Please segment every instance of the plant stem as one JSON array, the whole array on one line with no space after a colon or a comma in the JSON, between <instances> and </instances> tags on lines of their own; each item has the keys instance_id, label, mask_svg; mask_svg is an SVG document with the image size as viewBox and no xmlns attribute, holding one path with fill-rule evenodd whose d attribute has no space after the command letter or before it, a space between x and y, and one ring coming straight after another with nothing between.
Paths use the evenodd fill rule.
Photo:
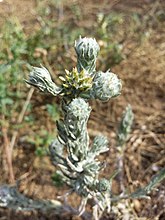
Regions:
<instances>
[{"instance_id":1,"label":"plant stem","mask_svg":"<svg viewBox=\"0 0 165 220\"><path fill-rule=\"evenodd\" d=\"M22 123L24 116L30 101L34 91L34 89L35 88L31 87L27 96L27 98L18 117L17 124L18 124ZM11 153L11 155L15 144L18 133L18 131L14 131L11 141L10 145Z\"/></svg>"},{"instance_id":2,"label":"plant stem","mask_svg":"<svg viewBox=\"0 0 165 220\"><path fill-rule=\"evenodd\" d=\"M8 168L9 181L10 183L14 183L15 181L14 173L13 169L12 160L12 155L9 141L7 133L7 128L5 124L5 117L6 116L2 115L2 122L3 120L2 127L2 134L4 141L4 147L6 158L6 160Z\"/></svg>"},{"instance_id":3,"label":"plant stem","mask_svg":"<svg viewBox=\"0 0 165 220\"><path fill-rule=\"evenodd\" d=\"M121 146L118 151L117 154L117 168L119 171L118 176L117 174L117 178L119 182L121 192L124 193L125 189L124 182L124 160L123 162L124 158L124 146Z\"/></svg>"}]
</instances>

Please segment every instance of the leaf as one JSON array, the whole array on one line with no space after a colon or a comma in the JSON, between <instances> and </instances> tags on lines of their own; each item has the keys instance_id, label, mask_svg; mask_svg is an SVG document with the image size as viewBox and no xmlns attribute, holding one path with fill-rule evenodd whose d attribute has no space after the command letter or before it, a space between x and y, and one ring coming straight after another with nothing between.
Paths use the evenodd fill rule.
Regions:
<instances>
[{"instance_id":1,"label":"leaf","mask_svg":"<svg viewBox=\"0 0 165 220\"><path fill-rule=\"evenodd\" d=\"M129 196L129 198L147 198L147 194L148 194L154 189L156 185L160 183L164 178L165 180L165 166L159 173L152 177L152 178L148 185L143 188L141 188L136 191Z\"/></svg>"},{"instance_id":2,"label":"leaf","mask_svg":"<svg viewBox=\"0 0 165 220\"><path fill-rule=\"evenodd\" d=\"M134 192L133 193L124 195L111 198L111 201L115 202L125 199L132 199L139 198L150 199L150 197L148 195L155 187L157 185L162 181L165 179L165 166L159 173L152 177L150 183L149 181L148 185L143 188L140 188L138 189Z\"/></svg>"},{"instance_id":3,"label":"leaf","mask_svg":"<svg viewBox=\"0 0 165 220\"><path fill-rule=\"evenodd\" d=\"M1 102L3 106L6 105L12 105L14 101L10 98L6 97L7 98L3 98L1 101Z\"/></svg>"}]
</instances>

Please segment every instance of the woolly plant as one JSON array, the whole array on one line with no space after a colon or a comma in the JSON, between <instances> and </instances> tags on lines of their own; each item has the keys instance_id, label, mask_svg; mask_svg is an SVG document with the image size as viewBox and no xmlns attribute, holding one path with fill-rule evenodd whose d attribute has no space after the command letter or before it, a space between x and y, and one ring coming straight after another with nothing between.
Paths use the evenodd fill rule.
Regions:
<instances>
[{"instance_id":1,"label":"woolly plant","mask_svg":"<svg viewBox=\"0 0 165 220\"><path fill-rule=\"evenodd\" d=\"M60 96L62 105L63 119L56 122L58 132L58 136L52 143L49 148L50 150L50 154L53 164L59 168L59 172L63 179L71 188L71 192L76 192L82 199L79 208L79 214L81 215L84 211L88 199L94 199L93 213L96 220L106 208L110 211L111 179L99 178L100 171L105 168L105 163L98 160L97 158L100 154L108 151L109 150L107 137L101 136L96 136L94 139L92 144L89 143L89 137L87 129L87 124L91 110L88 101L92 99L98 99L101 101L106 101L119 95L122 87L120 79L118 79L117 75L109 71L104 72L96 70L96 61L100 47L94 38L80 38L75 42L75 49L77 56L77 66L70 71L66 70L64 75L60 77L61 82L60 86L53 82L47 69L41 66L41 68L35 67L33 69L30 73L29 80L25 81L29 84L39 88L42 92L48 92L55 96Z\"/></svg>"},{"instance_id":2,"label":"woolly plant","mask_svg":"<svg viewBox=\"0 0 165 220\"><path fill-rule=\"evenodd\" d=\"M42 66L40 68L34 67L30 73L29 80L26 80L27 83L38 88L43 92L47 92L54 96L60 96L63 115L62 119L57 122L57 126L58 134L56 138L49 147L50 156L54 165L58 168L58 172L65 183L69 185L71 189L64 197L65 199L71 192L76 192L81 198L81 202L78 211L71 207L64 205L64 207L57 201L47 201L33 200L19 193L17 186L4 185L0 187L0 207L9 208L16 210L38 210L47 211L52 209L58 213L68 210L75 214L79 213L79 215L83 214L87 219L91 219L85 209L87 203L89 199L93 200L92 206L93 208L93 216L95 220L99 219L105 209L109 212L116 206L111 207L111 203L120 204L119 200L128 199L143 198L150 199L148 195L156 186L160 182L165 179L165 167L157 173L145 187L137 189L134 193L129 193L122 184L123 180L123 161L125 145L130 131L133 119L133 112L129 105L124 113L118 130L117 141L117 165L119 181L121 183L121 195L113 197L111 191L111 184L116 172L108 179L100 178L100 173L105 167L105 163L98 160L100 154L108 151L108 139L100 135L95 137L92 143L89 139L87 128L87 124L91 109L87 101L94 99L98 99L101 101L106 101L119 95L121 91L121 82L115 74L109 71L104 72L96 70L96 61L99 50L99 46L95 39L87 38L81 38L75 42L75 48L77 55L77 66L71 71L66 70L64 75L60 77L61 81L61 85L57 85L52 79L47 69ZM127 212L123 211L126 215L122 218L128 218ZM122 206L125 210L127 205L124 200L125 206ZM59 176L54 177L58 178Z\"/></svg>"},{"instance_id":3,"label":"woolly plant","mask_svg":"<svg viewBox=\"0 0 165 220\"><path fill-rule=\"evenodd\" d=\"M137 198L151 198L147 196L156 185L165 178L165 168L152 178L148 185L143 188L138 189L134 192L129 194L125 194L125 187L121 185L122 194L116 197L113 197L111 191L111 184L116 172L108 179L100 178L100 173L105 167L105 163L98 160L100 154L108 151L108 139L105 137L100 135L95 137L92 144L90 144L87 128L87 124L91 110L88 101L92 99L97 99L101 101L106 101L119 95L122 87L120 79L118 79L117 75L109 71L104 72L96 70L96 61L98 54L100 48L95 39L89 38L80 38L75 43L75 49L77 56L77 66L70 71L66 70L64 75L60 77L61 85L58 85L52 81L51 77L47 69L42 66L40 68L34 67L30 73L29 78L26 82L40 89L41 91L50 93L54 96L61 96L61 105L63 113L63 119L56 122L58 133L56 138L49 147L50 155L52 161L55 166L59 168L57 173L61 175L64 182L68 184L71 189L65 196L68 196L70 193L75 192L81 197L81 203L78 209L79 215L83 214L87 203L89 199L93 199L93 215L94 219L99 219L105 209L110 213L111 207L111 203L122 199ZM131 129L132 122L134 117L130 106L129 105L124 113L118 130L117 141L117 145L118 159L117 164L119 179L122 183L123 171L123 160L125 145L126 142Z\"/></svg>"}]
</instances>

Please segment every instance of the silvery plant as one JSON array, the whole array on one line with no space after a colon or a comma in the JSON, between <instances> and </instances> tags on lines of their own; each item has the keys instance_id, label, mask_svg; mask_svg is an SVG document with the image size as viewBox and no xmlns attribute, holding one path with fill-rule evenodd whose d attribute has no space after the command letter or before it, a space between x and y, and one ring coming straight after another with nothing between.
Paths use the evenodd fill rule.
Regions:
<instances>
[{"instance_id":1,"label":"silvery plant","mask_svg":"<svg viewBox=\"0 0 165 220\"><path fill-rule=\"evenodd\" d=\"M124 154L126 146L126 143L128 139L129 135L131 131L131 129L133 122L134 116L131 105L129 104L126 108L124 112L123 113L122 118L119 125L117 133L117 154L116 156L117 160L118 180L120 187L121 190L124 194L125 189L124 184L124 173L123 175L124 167Z\"/></svg>"},{"instance_id":2,"label":"silvery plant","mask_svg":"<svg viewBox=\"0 0 165 220\"><path fill-rule=\"evenodd\" d=\"M50 93L54 96L60 96L63 115L63 119L56 122L58 133L57 137L50 146L50 154L53 164L59 168L59 172L63 179L71 188L70 193L75 192L81 197L81 203L78 209L80 215L84 212L88 200L92 198L94 202L93 211L94 220L98 218L106 208L110 212L111 201L110 197L111 193L111 179L99 178L99 174L105 167L105 163L98 160L99 155L109 150L107 137L101 136L96 136L91 144L90 143L87 128L87 124L91 110L88 101L92 99L97 99L101 101L106 101L119 95L122 87L121 81L116 74L113 73L108 70L104 72L96 70L96 60L100 49L98 44L95 39L89 38L79 38L75 43L75 49L77 56L77 66L70 71L66 70L64 75L59 77L61 81L61 85L57 85L52 79L48 71L45 67L34 67L30 73L29 78L26 82L40 89L41 91Z\"/></svg>"},{"instance_id":3,"label":"silvery plant","mask_svg":"<svg viewBox=\"0 0 165 220\"><path fill-rule=\"evenodd\" d=\"M118 196L113 196L111 190L112 181L115 175L119 174L119 183L123 181L123 158L125 145L129 135L134 117L130 105L126 108L119 126L117 138L117 165L118 173L115 172L109 179L100 178L100 173L105 167L105 163L98 160L100 154L108 151L108 139L103 136L96 136L92 143L89 139L87 128L87 124L91 109L88 103L89 100L96 99L102 101L106 101L119 95L121 91L121 82L115 74L109 71L104 72L96 70L96 61L99 50L99 46L94 38L80 38L75 42L75 50L77 54L77 66L70 71L66 70L64 75L59 77L61 81L61 85L56 84L52 79L48 70L44 67L34 67L30 73L27 83L38 88L43 92L49 93L54 96L61 96L61 105L63 112L63 119L57 122L57 127L58 133L56 138L49 147L50 156L53 163L58 168L58 172L61 176L64 182L70 186L70 191L64 195L65 200L71 192L76 192L82 199L77 211L65 203L63 207L58 201L47 201L33 200L19 193L17 186L4 185L0 186L0 207L8 208L18 210L50 210L52 209L58 213L69 211L75 214L81 215L88 220L92 218L85 210L88 200L93 200L92 206L93 210L93 219L98 220L101 216L105 209L107 212L114 211L115 206L112 206L111 203L120 204L121 200L140 198L151 199L148 195L158 184L165 179L165 167L158 172L145 187L137 189L134 193L129 193L121 183L121 189L122 193ZM124 218L128 219L128 215L124 214ZM124 206L123 214L125 213L126 206Z\"/></svg>"}]
</instances>

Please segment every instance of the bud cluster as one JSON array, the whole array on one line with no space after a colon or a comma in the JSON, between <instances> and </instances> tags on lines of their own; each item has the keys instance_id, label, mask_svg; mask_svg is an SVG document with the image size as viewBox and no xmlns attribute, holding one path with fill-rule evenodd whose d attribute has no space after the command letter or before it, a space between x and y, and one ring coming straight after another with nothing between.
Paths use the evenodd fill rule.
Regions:
<instances>
[{"instance_id":1,"label":"bud cluster","mask_svg":"<svg viewBox=\"0 0 165 220\"><path fill-rule=\"evenodd\" d=\"M78 72L77 68L73 68L73 69L70 73L67 69L66 72L65 70L66 74L63 78L62 76L59 77L63 83L62 85L63 89L63 95L65 95L73 97L77 97L81 94L85 92L91 88L92 86L92 77L90 77L87 73L85 69L82 69L81 72ZM61 94L62 96L62 93Z\"/></svg>"}]
</instances>

